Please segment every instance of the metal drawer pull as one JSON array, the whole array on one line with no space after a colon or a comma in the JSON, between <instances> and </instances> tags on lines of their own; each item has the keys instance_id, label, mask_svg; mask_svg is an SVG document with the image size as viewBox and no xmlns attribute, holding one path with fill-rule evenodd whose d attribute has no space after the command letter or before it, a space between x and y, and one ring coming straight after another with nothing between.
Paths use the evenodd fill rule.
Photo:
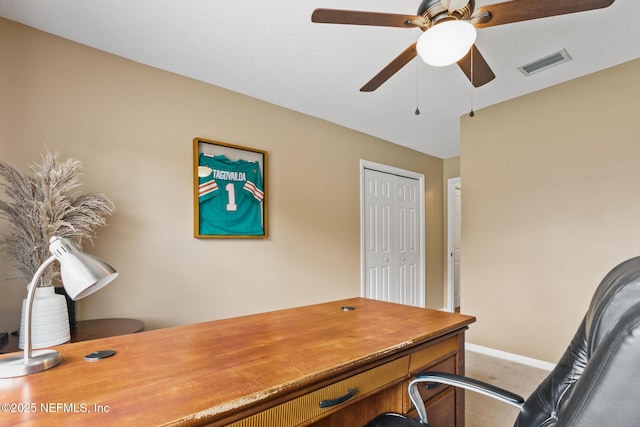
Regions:
<instances>
[{"instance_id":1,"label":"metal drawer pull","mask_svg":"<svg viewBox=\"0 0 640 427\"><path fill-rule=\"evenodd\" d=\"M444 384L438 383L427 383L425 386L426 389L428 390L432 390L439 387Z\"/></svg>"},{"instance_id":2,"label":"metal drawer pull","mask_svg":"<svg viewBox=\"0 0 640 427\"><path fill-rule=\"evenodd\" d=\"M322 400L319 404L320 408L326 408L335 406L345 402L355 396L357 392L357 388L352 388L347 390L346 394L340 397L334 399Z\"/></svg>"}]
</instances>

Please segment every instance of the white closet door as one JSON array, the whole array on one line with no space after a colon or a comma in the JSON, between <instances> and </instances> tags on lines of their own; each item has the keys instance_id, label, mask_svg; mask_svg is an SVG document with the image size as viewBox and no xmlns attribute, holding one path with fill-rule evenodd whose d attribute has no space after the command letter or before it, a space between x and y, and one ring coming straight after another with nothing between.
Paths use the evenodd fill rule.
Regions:
<instances>
[{"instance_id":1,"label":"white closet door","mask_svg":"<svg viewBox=\"0 0 640 427\"><path fill-rule=\"evenodd\" d=\"M365 260L365 282L364 297L424 307L424 285L421 280L420 265L422 254L420 240L421 227L420 214L419 180L373 170L366 169L364 174L365 186L364 202Z\"/></svg>"},{"instance_id":2,"label":"white closet door","mask_svg":"<svg viewBox=\"0 0 640 427\"><path fill-rule=\"evenodd\" d=\"M365 174L365 247L366 252L365 263L366 278L365 297L385 301L391 301L393 292L392 287L392 259L394 255L392 248L392 217L394 213L392 206L394 201L392 197L393 182L393 175L386 174L366 169Z\"/></svg>"},{"instance_id":3,"label":"white closet door","mask_svg":"<svg viewBox=\"0 0 640 427\"><path fill-rule=\"evenodd\" d=\"M396 216L395 221L397 229L395 239L396 284L395 288L396 296L395 301L410 305L420 305L421 303L419 299L422 295L419 288L419 263L420 259L419 234L419 215L418 192L419 188L417 180L399 176L395 176L396 198Z\"/></svg>"}]
</instances>

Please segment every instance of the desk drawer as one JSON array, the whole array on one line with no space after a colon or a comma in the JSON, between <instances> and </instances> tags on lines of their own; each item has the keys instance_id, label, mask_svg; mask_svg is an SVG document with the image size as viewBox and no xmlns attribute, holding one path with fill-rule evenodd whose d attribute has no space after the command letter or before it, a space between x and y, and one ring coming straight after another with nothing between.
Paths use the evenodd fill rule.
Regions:
<instances>
[{"instance_id":1,"label":"desk drawer","mask_svg":"<svg viewBox=\"0 0 640 427\"><path fill-rule=\"evenodd\" d=\"M427 419L429 426L436 427L454 427L458 424L456 423L455 402L455 393L453 388L449 387L445 392L441 393L435 398L430 400L426 405ZM413 410L406 415L417 419L419 418L417 411Z\"/></svg>"},{"instance_id":2,"label":"desk drawer","mask_svg":"<svg viewBox=\"0 0 640 427\"><path fill-rule=\"evenodd\" d=\"M445 357L456 354L458 350L458 340L457 335L428 346L411 354L410 368L409 369L411 373L424 371L424 369L435 363ZM429 370L434 371L434 368Z\"/></svg>"},{"instance_id":3,"label":"desk drawer","mask_svg":"<svg viewBox=\"0 0 640 427\"><path fill-rule=\"evenodd\" d=\"M341 409L364 396L374 393L392 382L404 379L408 375L409 355L335 383L286 402L231 424L232 427L255 427L276 426L280 427L295 426L310 420ZM345 400L341 404L337 402L342 396ZM327 406L321 408L321 402Z\"/></svg>"},{"instance_id":4,"label":"desk drawer","mask_svg":"<svg viewBox=\"0 0 640 427\"><path fill-rule=\"evenodd\" d=\"M422 383L418 385L418 390L424 402L426 402L448 387L447 385L434 383ZM455 374L455 357L451 357L423 371L416 374L430 372L441 372ZM412 405L410 400L407 402L410 407ZM416 377L413 375L410 380ZM408 398L408 392L407 394L407 400Z\"/></svg>"}]
</instances>

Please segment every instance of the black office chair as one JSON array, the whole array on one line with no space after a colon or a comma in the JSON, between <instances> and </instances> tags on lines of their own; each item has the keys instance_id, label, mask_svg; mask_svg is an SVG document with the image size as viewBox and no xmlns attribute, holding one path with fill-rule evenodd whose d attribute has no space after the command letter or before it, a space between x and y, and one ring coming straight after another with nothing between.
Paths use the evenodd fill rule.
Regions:
<instances>
[{"instance_id":1,"label":"black office chair","mask_svg":"<svg viewBox=\"0 0 640 427\"><path fill-rule=\"evenodd\" d=\"M636 257L617 266L605 277L597 289L585 317L565 353L554 369L525 402L522 397L482 382L451 374L431 373L417 376L409 385L409 394L421 420L414 419L404 415L389 413L383 414L370 421L365 427L424 427L428 425L425 407L418 390L421 383L443 383L481 393L501 400L519 408L520 412L515 422L515 427L640 427L640 257Z\"/></svg>"}]
</instances>

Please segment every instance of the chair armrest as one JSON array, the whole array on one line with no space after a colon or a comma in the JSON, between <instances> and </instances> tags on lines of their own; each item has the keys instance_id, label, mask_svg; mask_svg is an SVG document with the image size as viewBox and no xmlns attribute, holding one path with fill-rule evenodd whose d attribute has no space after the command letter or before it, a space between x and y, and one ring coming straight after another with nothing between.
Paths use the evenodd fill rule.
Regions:
<instances>
[{"instance_id":1,"label":"chair armrest","mask_svg":"<svg viewBox=\"0 0 640 427\"><path fill-rule=\"evenodd\" d=\"M419 383L438 383L445 384L476 392L496 399L521 409L524 402L523 397L503 389L481 381L453 374L433 372L418 375L410 383L408 389L410 398L419 415L421 422L427 424L427 417L426 410L418 389Z\"/></svg>"}]
</instances>

